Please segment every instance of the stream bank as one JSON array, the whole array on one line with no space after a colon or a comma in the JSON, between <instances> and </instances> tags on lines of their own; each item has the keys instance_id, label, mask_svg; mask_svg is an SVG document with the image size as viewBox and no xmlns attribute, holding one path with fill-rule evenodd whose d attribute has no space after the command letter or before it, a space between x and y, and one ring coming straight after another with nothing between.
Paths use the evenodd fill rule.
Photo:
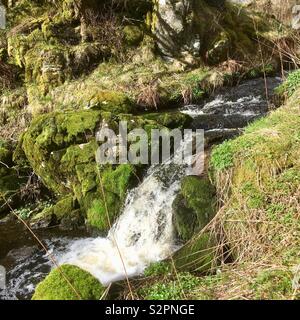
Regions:
<instances>
[{"instance_id":1,"label":"stream bank","mask_svg":"<svg viewBox=\"0 0 300 320\"><path fill-rule=\"evenodd\" d=\"M131 276L141 274L146 266L153 262L164 259L177 248L172 225L172 205L176 195L179 191L181 178L187 173L173 174L168 186L160 184L159 180L151 178L153 174L150 169L150 175L127 197L125 209L114 226L126 252L127 261ZM270 105L265 97L264 79L257 79L244 82L236 87L217 90L211 98L203 104L183 107L180 111L193 117L192 127L206 129L206 136L210 145L241 133L244 126L255 119L266 114ZM117 253L111 258L111 252L115 251L114 244L107 238L91 238L85 230L73 232L62 232L55 228L39 230L38 234L60 261L80 265L89 271L106 284L110 282L124 278L124 271ZM9 298L27 299L31 297L36 284L42 280L51 268L51 263L46 255L26 233L21 225L15 221L7 220L2 222L3 233L6 243L0 261L8 270L8 282L7 291L2 294L2 299ZM281 78L269 78L268 83L268 92L271 93L281 82ZM143 204L137 205L134 211L134 201L142 201L144 204L153 201L154 214L147 205L143 213L139 209ZM84 257L87 249L94 257L90 258ZM136 246L145 253L136 256L137 249ZM153 255L149 257L148 252L155 248ZM145 196L135 200L135 194ZM149 217L151 217L151 229L147 228L149 224ZM99 250L107 253L100 257ZM106 264L105 271L103 269L103 258ZM143 247L147 239L147 247ZM155 170L161 171L161 166ZM94 264L89 266L89 260ZM134 230L134 235L129 232ZM139 242L140 238L145 240ZM136 218L138 214L140 218Z\"/></svg>"}]
</instances>

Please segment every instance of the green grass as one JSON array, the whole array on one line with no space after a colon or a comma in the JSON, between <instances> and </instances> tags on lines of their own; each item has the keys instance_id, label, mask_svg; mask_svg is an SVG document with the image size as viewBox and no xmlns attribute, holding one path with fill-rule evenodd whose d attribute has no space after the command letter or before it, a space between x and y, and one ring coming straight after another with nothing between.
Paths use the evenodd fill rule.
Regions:
<instances>
[{"instance_id":1,"label":"green grass","mask_svg":"<svg viewBox=\"0 0 300 320\"><path fill-rule=\"evenodd\" d=\"M289 74L285 82L276 89L276 90L278 94L282 94L287 93L287 94L290 98L292 95L300 85L300 70L297 70Z\"/></svg>"},{"instance_id":2,"label":"green grass","mask_svg":"<svg viewBox=\"0 0 300 320\"><path fill-rule=\"evenodd\" d=\"M139 295L143 297L143 299L148 300L180 300L186 298L185 292L188 292L198 286L201 280L199 278L188 273L179 273L175 279L165 278L152 284L144 286L139 292Z\"/></svg>"},{"instance_id":3,"label":"green grass","mask_svg":"<svg viewBox=\"0 0 300 320\"><path fill-rule=\"evenodd\" d=\"M171 266L169 263L165 262L155 262L157 263L152 263L150 266L145 269L144 274L146 277L157 276L166 275L170 273L171 271Z\"/></svg>"},{"instance_id":4,"label":"green grass","mask_svg":"<svg viewBox=\"0 0 300 320\"><path fill-rule=\"evenodd\" d=\"M272 270L270 271L263 271L259 273L251 286L255 293L254 295L255 299L264 300L277 300L286 299L286 297L292 298L293 294L293 285L292 287L293 279L293 275L290 271L276 270Z\"/></svg>"}]
</instances>

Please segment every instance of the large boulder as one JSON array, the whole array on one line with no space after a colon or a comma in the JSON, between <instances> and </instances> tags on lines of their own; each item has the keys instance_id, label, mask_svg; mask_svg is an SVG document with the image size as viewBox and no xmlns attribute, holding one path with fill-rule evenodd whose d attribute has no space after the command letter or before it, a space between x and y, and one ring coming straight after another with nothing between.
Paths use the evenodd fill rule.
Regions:
<instances>
[{"instance_id":1,"label":"large boulder","mask_svg":"<svg viewBox=\"0 0 300 320\"><path fill-rule=\"evenodd\" d=\"M105 115L98 111L83 111L67 113L52 113L36 118L22 138L22 147L26 156L34 170L42 179L45 185L51 190L55 192L58 197L63 198L67 195L73 194L75 200L73 209L76 209L76 201L87 215L90 224L102 230L107 230L109 226L104 202L106 201L111 221L115 219L125 198L127 190L136 179L136 169L129 165L114 166L110 165L98 167L95 158L98 145L95 136L97 131L101 126L109 123L110 128L117 128L117 122L110 113ZM48 209L43 215L43 219L51 217L59 222L65 210L56 215L60 210L55 210L50 213ZM101 187L100 176L102 180L106 198L104 201ZM68 206L71 212L73 207Z\"/></svg>"},{"instance_id":2,"label":"large boulder","mask_svg":"<svg viewBox=\"0 0 300 320\"><path fill-rule=\"evenodd\" d=\"M197 46L198 41L196 37L197 35L192 33L192 17L193 13L192 2L191 0L158 0L154 1L155 5L153 16L152 28L157 39L158 46L162 53L173 58L175 52L179 50L179 55L187 50L188 51Z\"/></svg>"},{"instance_id":3,"label":"large boulder","mask_svg":"<svg viewBox=\"0 0 300 320\"><path fill-rule=\"evenodd\" d=\"M149 23L158 47L162 54L170 59L176 60L185 65L193 65L198 64L202 61L211 64L218 64L226 60L230 57L238 60L243 58L246 51L255 55L256 49L256 36L257 32L266 31L270 28L260 16L254 16L245 9L232 3L221 0L200 0L196 1L190 0L154 0L154 9ZM235 25L239 25L238 31Z\"/></svg>"},{"instance_id":4,"label":"large boulder","mask_svg":"<svg viewBox=\"0 0 300 320\"><path fill-rule=\"evenodd\" d=\"M73 195L72 201L66 201L71 211L79 209L85 214L88 224L103 231L107 231L118 215L125 199L127 191L140 181L138 177L141 166L129 164L111 165L112 164L98 165L96 161L96 152L100 145L96 140L96 135L102 127L109 128L118 134L120 120L127 120L128 131L137 128L143 128L148 132L153 128L166 128L159 121L164 122L163 119L151 120L141 116L123 115L114 115L110 113L97 110L60 113L56 112L43 115L34 119L31 125L20 141L20 145L36 174L41 177L43 183L61 199L69 195ZM54 214L62 210L48 210L44 213L46 218L59 223L62 218L62 214ZM187 118L177 117L178 127ZM63 213L67 209L64 205ZM70 203L75 205L70 208Z\"/></svg>"},{"instance_id":5,"label":"large boulder","mask_svg":"<svg viewBox=\"0 0 300 320\"><path fill-rule=\"evenodd\" d=\"M32 300L100 300L104 293L105 289L98 280L89 273L83 270L78 267L71 265L63 265L59 268L55 269L47 276L45 280L38 285L32 298Z\"/></svg>"}]
</instances>

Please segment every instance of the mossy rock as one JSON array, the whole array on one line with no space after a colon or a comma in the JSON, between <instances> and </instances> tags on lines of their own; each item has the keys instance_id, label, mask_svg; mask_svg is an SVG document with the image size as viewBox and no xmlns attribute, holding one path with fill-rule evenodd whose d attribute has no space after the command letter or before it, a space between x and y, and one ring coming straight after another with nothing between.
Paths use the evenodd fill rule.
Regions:
<instances>
[{"instance_id":1,"label":"mossy rock","mask_svg":"<svg viewBox=\"0 0 300 320\"><path fill-rule=\"evenodd\" d=\"M71 185L67 180L66 173L74 170L75 161L77 160L77 164L89 162L94 156L92 151L96 151L96 146L93 142L93 140L89 141L89 137L94 137L96 128L101 120L101 116L100 112L94 111L84 111L82 112L61 114L57 113L51 113L36 118L22 138L20 142L27 158L37 174L42 177L44 184L50 189L59 194L69 193L72 189ZM68 162L69 166L64 166L64 162ZM82 148L78 145L84 144ZM78 146L76 148L72 145Z\"/></svg>"},{"instance_id":2,"label":"mossy rock","mask_svg":"<svg viewBox=\"0 0 300 320\"><path fill-rule=\"evenodd\" d=\"M98 280L89 273L83 270L76 266L70 265L63 265L58 269L52 270L50 274L38 285L32 298L32 300L100 300L105 290L105 289Z\"/></svg>"},{"instance_id":3,"label":"mossy rock","mask_svg":"<svg viewBox=\"0 0 300 320\"><path fill-rule=\"evenodd\" d=\"M214 215L215 211L215 191L209 180L205 178L200 178L197 176L186 176L181 183L181 191L176 198L173 204L174 216L174 223L177 234L181 240L186 241L190 240L194 234L204 228Z\"/></svg>"},{"instance_id":4,"label":"mossy rock","mask_svg":"<svg viewBox=\"0 0 300 320\"><path fill-rule=\"evenodd\" d=\"M187 243L172 256L176 269L180 271L198 272L203 273L209 272L213 270L216 266L216 240L214 236L207 232L194 236L188 243Z\"/></svg>"},{"instance_id":5,"label":"mossy rock","mask_svg":"<svg viewBox=\"0 0 300 320\"><path fill-rule=\"evenodd\" d=\"M137 183L136 178L137 171L135 167L129 164L122 164L115 168L111 167L107 167L103 172L99 172L99 178L101 175L101 182L104 188L104 196L101 191L97 197L94 193L89 193L82 199L83 207L87 209L87 221L89 225L103 231L108 230L117 217L122 207L126 197L127 191Z\"/></svg>"},{"instance_id":6,"label":"mossy rock","mask_svg":"<svg viewBox=\"0 0 300 320\"><path fill-rule=\"evenodd\" d=\"M101 110L114 113L112 114L129 113L133 113L137 110L133 102L128 96L123 93L113 91L103 90L97 92L87 99L87 107L97 110Z\"/></svg>"},{"instance_id":7,"label":"mossy rock","mask_svg":"<svg viewBox=\"0 0 300 320\"><path fill-rule=\"evenodd\" d=\"M128 25L123 28L123 30L124 34L126 43L131 46L135 46L139 44L143 39L143 32L139 26L132 25Z\"/></svg>"},{"instance_id":8,"label":"mossy rock","mask_svg":"<svg viewBox=\"0 0 300 320\"><path fill-rule=\"evenodd\" d=\"M125 198L128 188L133 185L136 180L136 171L134 167L129 165L112 166L108 165L98 168L95 157L98 146L94 136L97 126L104 120L99 111L87 111L86 112L67 114L68 115L56 114L42 116L25 135L23 139L23 149L34 169L42 178L46 185L59 195L72 193L87 216L87 220L89 224L104 231L109 229L105 203L106 202L112 224L117 216ZM47 210L36 217L43 220L52 217L57 221L65 217L73 211L71 204L67 201L68 206L61 209L61 202L52 208ZM103 198L101 184L102 182L105 195L105 201ZM112 121L111 126L117 125ZM103 182L99 181L101 175Z\"/></svg>"},{"instance_id":9,"label":"mossy rock","mask_svg":"<svg viewBox=\"0 0 300 320\"><path fill-rule=\"evenodd\" d=\"M60 224L64 230L72 230L78 228L84 224L84 217L81 212L78 208L78 204L76 200L72 194L59 200L57 203L50 207L45 209L41 212L32 217L31 222L31 226L34 228L45 228L53 226Z\"/></svg>"},{"instance_id":10,"label":"mossy rock","mask_svg":"<svg viewBox=\"0 0 300 320\"><path fill-rule=\"evenodd\" d=\"M190 125L193 120L189 115L184 114L180 112L158 112L154 113L148 113L141 116L145 119L147 119L155 121L164 126L171 129L179 128L181 129L186 128Z\"/></svg>"},{"instance_id":11,"label":"mossy rock","mask_svg":"<svg viewBox=\"0 0 300 320\"><path fill-rule=\"evenodd\" d=\"M128 114L113 115L112 113L96 110L87 110L83 111L61 113L55 112L39 116L34 119L20 141L18 151L22 148L31 166L47 187L54 192L61 199L71 195L78 204L80 209L87 219L88 224L103 231L108 231L110 224L113 224L119 213L125 200L127 191L138 183L138 177L141 166L128 164L114 165L107 164L99 166L96 161L96 153L101 143L96 141L96 134L100 128L105 127L112 129L117 135L120 121L127 121L129 131L136 128L143 128L149 133L151 129L159 129L166 128L155 121L150 119L145 119L141 116L135 116ZM38 216L39 218L55 216L56 221L60 221L65 214L72 212L71 208L67 210L61 210L61 214L54 208ZM105 193L103 197L102 186ZM108 223L108 215L110 220Z\"/></svg>"}]
</instances>

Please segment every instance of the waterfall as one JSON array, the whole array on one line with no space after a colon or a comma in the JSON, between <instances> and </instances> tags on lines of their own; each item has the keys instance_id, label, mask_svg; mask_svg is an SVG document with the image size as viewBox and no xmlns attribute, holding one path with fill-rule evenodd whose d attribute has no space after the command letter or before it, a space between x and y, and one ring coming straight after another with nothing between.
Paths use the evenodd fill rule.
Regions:
<instances>
[{"instance_id":1,"label":"waterfall","mask_svg":"<svg viewBox=\"0 0 300 320\"><path fill-rule=\"evenodd\" d=\"M147 266L152 262L163 260L175 251L178 247L175 242L174 233L172 222L172 204L179 190L181 178L191 172L191 168L188 164L191 159L185 159L185 164L176 164L176 157L179 157L187 146L187 141L191 142L190 137L185 137L185 142L183 142L176 152L173 158L168 160L161 164L151 166L148 170L143 182L137 187L128 193L124 208L119 218L109 232L107 238L91 238L78 240L70 244L66 253L57 258L60 264L67 263L76 265L88 271L100 280L102 284L106 285L114 281L142 273Z\"/></svg>"}]
</instances>

